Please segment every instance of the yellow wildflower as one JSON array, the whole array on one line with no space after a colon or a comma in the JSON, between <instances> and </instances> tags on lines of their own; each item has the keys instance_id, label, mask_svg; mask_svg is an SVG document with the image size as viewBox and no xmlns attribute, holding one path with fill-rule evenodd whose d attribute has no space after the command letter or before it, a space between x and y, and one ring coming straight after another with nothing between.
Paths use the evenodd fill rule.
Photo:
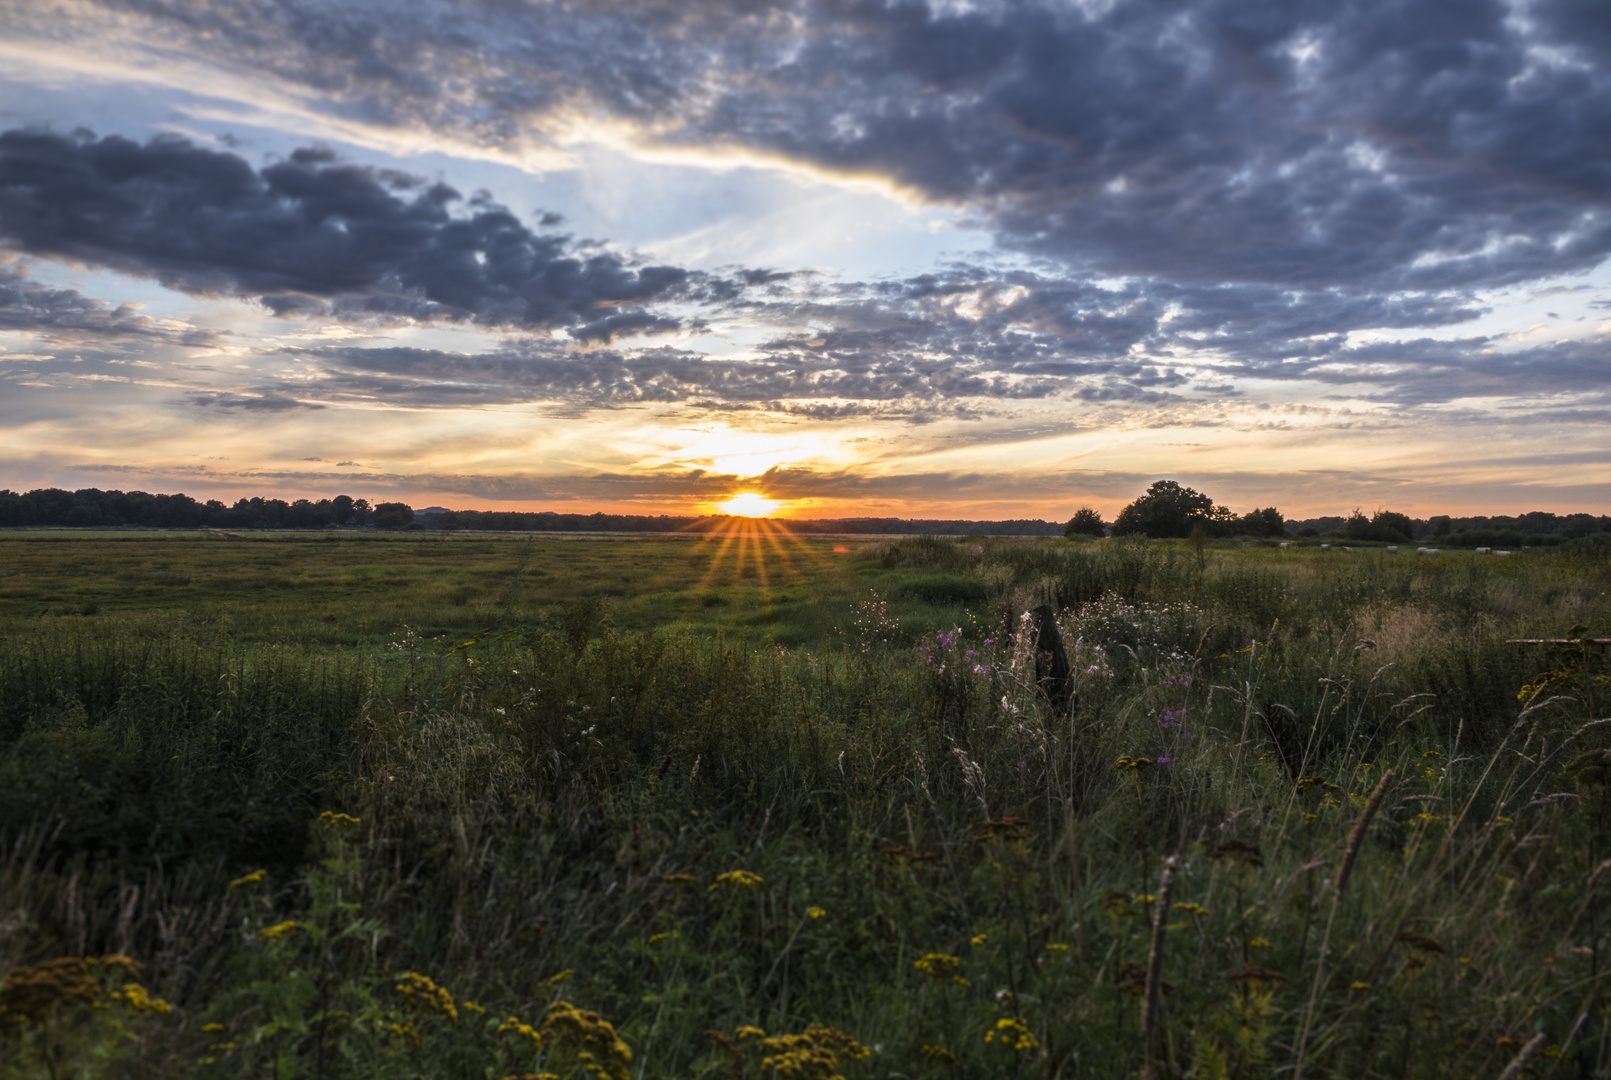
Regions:
<instances>
[{"instance_id":1,"label":"yellow wildflower","mask_svg":"<svg viewBox=\"0 0 1611 1080\"><path fill-rule=\"evenodd\" d=\"M763 1040L761 1050L764 1055L761 1062L762 1075L770 1072L787 1080L834 1080L838 1077L837 1062L839 1053L853 1059L865 1058L871 1052L851 1036L825 1025L811 1024L804 1033L790 1034Z\"/></svg>"},{"instance_id":2,"label":"yellow wildflower","mask_svg":"<svg viewBox=\"0 0 1611 1080\"><path fill-rule=\"evenodd\" d=\"M762 1029L756 1026L750 1025L742 1025L735 1030L735 1035L738 1040L742 1042L750 1039L764 1039L767 1033Z\"/></svg>"},{"instance_id":3,"label":"yellow wildflower","mask_svg":"<svg viewBox=\"0 0 1611 1080\"><path fill-rule=\"evenodd\" d=\"M431 1011L441 1012L455 1022L458 1020L458 1010L449 991L426 976L415 972L405 972L400 975L395 990L408 1001Z\"/></svg>"},{"instance_id":4,"label":"yellow wildflower","mask_svg":"<svg viewBox=\"0 0 1611 1080\"><path fill-rule=\"evenodd\" d=\"M229 882L226 891L234 891L235 889L262 882L266 875L266 871L260 869Z\"/></svg>"},{"instance_id":5,"label":"yellow wildflower","mask_svg":"<svg viewBox=\"0 0 1611 1080\"><path fill-rule=\"evenodd\" d=\"M1271 942L1262 937L1255 937L1248 942L1248 947L1258 949L1267 948L1271 948Z\"/></svg>"},{"instance_id":6,"label":"yellow wildflower","mask_svg":"<svg viewBox=\"0 0 1611 1080\"><path fill-rule=\"evenodd\" d=\"M915 962L914 967L936 979L945 979L955 974L960 966L960 959L954 956L938 953L930 953Z\"/></svg>"},{"instance_id":7,"label":"yellow wildflower","mask_svg":"<svg viewBox=\"0 0 1611 1080\"><path fill-rule=\"evenodd\" d=\"M972 946L977 947L984 945L987 940L987 933L981 933L971 938L970 942Z\"/></svg>"},{"instance_id":8,"label":"yellow wildflower","mask_svg":"<svg viewBox=\"0 0 1611 1080\"><path fill-rule=\"evenodd\" d=\"M807 913L811 919L819 919L827 914L826 910L822 907L814 905L808 908Z\"/></svg>"},{"instance_id":9,"label":"yellow wildflower","mask_svg":"<svg viewBox=\"0 0 1611 1080\"><path fill-rule=\"evenodd\" d=\"M542 1038L537 1029L523 1022L517 1016L510 1016L496 1029L498 1034L508 1033L529 1040L534 1054L540 1053L542 1049Z\"/></svg>"},{"instance_id":10,"label":"yellow wildflower","mask_svg":"<svg viewBox=\"0 0 1611 1080\"><path fill-rule=\"evenodd\" d=\"M150 1012L160 1014L168 1014L173 1011L171 1005L161 998L153 998L140 984L131 982L124 985L121 990L113 993L111 997L122 1001L137 1012Z\"/></svg>"},{"instance_id":11,"label":"yellow wildflower","mask_svg":"<svg viewBox=\"0 0 1611 1080\"><path fill-rule=\"evenodd\" d=\"M293 920L289 920L263 929L257 934L261 940L275 940L287 934L295 932L300 928L298 923Z\"/></svg>"},{"instance_id":12,"label":"yellow wildflower","mask_svg":"<svg viewBox=\"0 0 1611 1080\"><path fill-rule=\"evenodd\" d=\"M1069 951L1070 946L1063 943L1050 943L1045 946L1047 951L1065 953Z\"/></svg>"},{"instance_id":13,"label":"yellow wildflower","mask_svg":"<svg viewBox=\"0 0 1611 1080\"><path fill-rule=\"evenodd\" d=\"M410 1022L400 1025L394 1024L390 1026L391 1031L402 1041L411 1046L419 1045L420 1037L418 1032Z\"/></svg>"},{"instance_id":14,"label":"yellow wildflower","mask_svg":"<svg viewBox=\"0 0 1611 1080\"><path fill-rule=\"evenodd\" d=\"M613 1026L593 1012L578 1009L566 1002L560 1001L551 1005L540 1030L543 1038L548 1045L562 1044L570 1047L578 1061L589 1063L588 1071L600 1080L630 1080L631 1049L617 1035Z\"/></svg>"},{"instance_id":15,"label":"yellow wildflower","mask_svg":"<svg viewBox=\"0 0 1611 1080\"><path fill-rule=\"evenodd\" d=\"M985 1042L998 1042L1003 1046L1020 1052L1038 1047L1040 1044L1026 1024L1015 1018L1002 1018L996 1021L995 1029L987 1031L985 1035Z\"/></svg>"},{"instance_id":16,"label":"yellow wildflower","mask_svg":"<svg viewBox=\"0 0 1611 1080\"><path fill-rule=\"evenodd\" d=\"M355 829L361 825L361 819L342 813L330 811L324 811L317 819L326 831L338 829L342 830Z\"/></svg>"},{"instance_id":17,"label":"yellow wildflower","mask_svg":"<svg viewBox=\"0 0 1611 1080\"><path fill-rule=\"evenodd\" d=\"M714 892L726 889L749 889L764 885L764 880L761 876L745 870L736 870L719 875L708 891Z\"/></svg>"}]
</instances>

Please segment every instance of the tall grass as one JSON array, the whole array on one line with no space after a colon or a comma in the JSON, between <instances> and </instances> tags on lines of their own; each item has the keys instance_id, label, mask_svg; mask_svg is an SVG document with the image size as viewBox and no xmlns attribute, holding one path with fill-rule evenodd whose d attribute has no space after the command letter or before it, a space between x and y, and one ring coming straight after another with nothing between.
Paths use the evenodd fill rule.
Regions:
<instances>
[{"instance_id":1,"label":"tall grass","mask_svg":"<svg viewBox=\"0 0 1611 1080\"><path fill-rule=\"evenodd\" d=\"M1198 1077L1499 1075L1539 1033L1527 1066L1542 1075L1611 1076L1611 1034L1603 991L1611 731L1603 661L1593 652L1529 654L1502 641L1606 620L1607 561L1544 553L1504 564L1209 549L1204 561L1162 545L923 541L869 551L866 564L913 581L944 574L983 583L986 600L956 609L911 601L930 627L861 635L848 613L840 646L796 652L681 634L619 632L582 607L445 648L401 636L397 648L348 655L250 645L182 620L85 619L0 642L0 968L120 951L147 963L142 982L174 1011L110 1013L64 1002L52 1016L3 1029L1 1076L73 1067L115 1075L510 1075L588 1070L555 998L598 1013L632 1049L631 1077L756 1074L874 1076L1118 1076L1138 1073ZM1079 706L1063 715L1037 695L1024 611L1056 602L1078 680ZM455 1018L400 986L420 972L459 1003ZM537 1031L551 1014L541 1066L508 1016ZM1157 902L1165 858L1176 860L1169 903ZM1144 1039L1143 1008L1156 988L1157 1018Z\"/></svg>"}]
</instances>

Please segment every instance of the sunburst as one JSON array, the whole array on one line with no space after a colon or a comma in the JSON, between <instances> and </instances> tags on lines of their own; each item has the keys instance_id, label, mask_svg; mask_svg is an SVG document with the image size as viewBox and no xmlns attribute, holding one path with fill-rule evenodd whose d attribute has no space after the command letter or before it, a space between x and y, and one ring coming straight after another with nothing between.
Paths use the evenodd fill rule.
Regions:
<instances>
[{"instance_id":1,"label":"sunburst","mask_svg":"<svg viewBox=\"0 0 1611 1080\"><path fill-rule=\"evenodd\" d=\"M734 495L727 501L716 505L717 510L728 515L752 518L767 518L779 508L779 503L757 492L742 492Z\"/></svg>"}]
</instances>

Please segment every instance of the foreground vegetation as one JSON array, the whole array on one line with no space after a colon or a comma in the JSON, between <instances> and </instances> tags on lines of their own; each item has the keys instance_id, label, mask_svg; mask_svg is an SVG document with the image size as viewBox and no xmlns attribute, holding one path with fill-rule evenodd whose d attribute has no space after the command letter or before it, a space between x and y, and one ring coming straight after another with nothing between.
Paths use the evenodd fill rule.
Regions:
<instances>
[{"instance_id":1,"label":"foreground vegetation","mask_svg":"<svg viewBox=\"0 0 1611 1080\"><path fill-rule=\"evenodd\" d=\"M331 549L358 562L321 580L322 605L257 603L251 575L300 581L299 548L220 544L171 561L193 590L214 550L239 551L231 584L174 603L168 589L100 591L94 612L26 616L16 547L4 586L16 602L0 651L0 1076L656 1077L1611 1076L1611 1028L1604 991L1611 751L1606 661L1594 647L1516 648L1505 638L1608 636L1611 564L1602 554L1532 551L1506 559L1118 541L947 541L921 537L768 565L768 587L810 599L830 625L793 644L750 635L753 593L704 608L676 571L671 606L602 595L613 579L654 580L659 549L581 541L537 583L522 544L489 545L472 617L431 634L371 582L447 546L403 540ZM1036 690L1032 610L1054 606L1080 695L1065 715ZM108 540L93 560L73 541L51 557L117 580L121 557Z\"/></svg>"}]
</instances>

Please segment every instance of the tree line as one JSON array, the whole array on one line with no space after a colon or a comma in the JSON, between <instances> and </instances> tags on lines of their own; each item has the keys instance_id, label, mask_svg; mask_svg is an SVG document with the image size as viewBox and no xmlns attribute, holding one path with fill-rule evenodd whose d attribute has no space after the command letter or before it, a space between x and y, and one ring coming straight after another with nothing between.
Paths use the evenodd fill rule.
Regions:
<instances>
[{"instance_id":1,"label":"tree line","mask_svg":"<svg viewBox=\"0 0 1611 1080\"><path fill-rule=\"evenodd\" d=\"M277 529L375 528L537 532L672 532L713 527L728 519L723 515L647 515L466 510L419 514L404 502L370 502L344 495L323 499L242 498L230 505L218 500L201 501L183 494L158 494L89 488L72 491L47 487L22 493L0 489L0 527L43 527ZM866 517L786 521L789 531L810 534L964 534L1022 536L1059 535L1062 527L1053 522L1032 519L983 521Z\"/></svg>"},{"instance_id":2,"label":"tree line","mask_svg":"<svg viewBox=\"0 0 1611 1080\"><path fill-rule=\"evenodd\" d=\"M1196 534L1205 537L1327 537L1356 542L1407 543L1426 540L1446 546L1512 548L1556 545L1578 541L1611 547L1611 516L1582 513L1563 515L1540 511L1515 516L1431 517L1425 520L1382 508L1369 515L1357 507L1350 515L1290 522L1273 506L1239 515L1214 503L1209 496L1171 480L1160 480L1122 510L1113 523L1105 523L1095 508L1081 507L1064 526L1065 536L1138 535L1185 538Z\"/></svg>"}]
</instances>

